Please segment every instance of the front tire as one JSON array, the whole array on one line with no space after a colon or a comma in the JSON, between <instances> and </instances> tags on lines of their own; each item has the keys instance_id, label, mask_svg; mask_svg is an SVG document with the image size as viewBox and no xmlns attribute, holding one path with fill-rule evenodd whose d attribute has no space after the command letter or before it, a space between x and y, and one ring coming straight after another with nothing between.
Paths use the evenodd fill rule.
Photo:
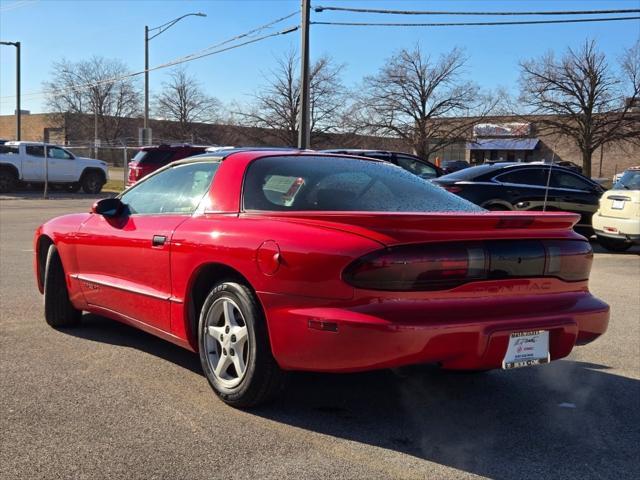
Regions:
<instances>
[{"instance_id":1,"label":"front tire","mask_svg":"<svg viewBox=\"0 0 640 480\"><path fill-rule=\"evenodd\" d=\"M598 235L597 239L601 246L610 251L617 252L623 252L628 250L632 246L632 242L627 242L623 240L618 240L605 237Z\"/></svg>"},{"instance_id":2,"label":"front tire","mask_svg":"<svg viewBox=\"0 0 640 480\"><path fill-rule=\"evenodd\" d=\"M45 269L44 284L44 297L45 317L46 323L55 328L71 327L79 324L81 319L81 311L76 309L71 303L69 297L65 274L59 254L55 246L51 245L48 250Z\"/></svg>"},{"instance_id":3,"label":"front tire","mask_svg":"<svg viewBox=\"0 0 640 480\"><path fill-rule=\"evenodd\" d=\"M264 316L252 292L244 285L232 282L223 282L212 289L205 301L200 314L198 330L198 345L202 368L209 383L218 396L226 403L234 407L247 408L266 402L278 393L283 385L284 373L278 366L272 354Z\"/></svg>"},{"instance_id":4,"label":"front tire","mask_svg":"<svg viewBox=\"0 0 640 480\"><path fill-rule=\"evenodd\" d=\"M104 184L102 175L95 171L91 171L84 174L81 180L81 185L84 192L88 194L95 194L100 193Z\"/></svg>"},{"instance_id":5,"label":"front tire","mask_svg":"<svg viewBox=\"0 0 640 480\"><path fill-rule=\"evenodd\" d=\"M11 171L6 169L0 169L0 193L5 193L13 191L16 187L17 183L17 179L15 174Z\"/></svg>"}]
</instances>

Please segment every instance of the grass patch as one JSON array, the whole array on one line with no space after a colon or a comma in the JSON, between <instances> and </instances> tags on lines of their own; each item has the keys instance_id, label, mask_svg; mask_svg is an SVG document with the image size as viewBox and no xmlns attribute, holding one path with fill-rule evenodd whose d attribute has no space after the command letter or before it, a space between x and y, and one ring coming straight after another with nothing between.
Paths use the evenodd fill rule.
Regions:
<instances>
[{"instance_id":1,"label":"grass patch","mask_svg":"<svg viewBox=\"0 0 640 480\"><path fill-rule=\"evenodd\" d=\"M124 190L124 180L119 180L111 179L107 181L107 183L103 186L102 191L104 192L115 193L119 193Z\"/></svg>"}]
</instances>

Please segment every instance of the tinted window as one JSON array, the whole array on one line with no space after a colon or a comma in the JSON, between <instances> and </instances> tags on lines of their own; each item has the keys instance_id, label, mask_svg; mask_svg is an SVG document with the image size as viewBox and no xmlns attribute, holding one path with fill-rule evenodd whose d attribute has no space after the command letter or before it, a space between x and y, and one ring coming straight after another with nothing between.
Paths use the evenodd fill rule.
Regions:
<instances>
[{"instance_id":1,"label":"tinted window","mask_svg":"<svg viewBox=\"0 0 640 480\"><path fill-rule=\"evenodd\" d=\"M19 152L18 147L16 146L4 145L0 145L0 154L18 154Z\"/></svg>"},{"instance_id":2,"label":"tinted window","mask_svg":"<svg viewBox=\"0 0 640 480\"><path fill-rule=\"evenodd\" d=\"M151 176L137 184L122 195L121 199L128 207L131 214L164 214L168 213L181 214L190 214L194 212L203 197L208 189L220 162L199 162L175 166Z\"/></svg>"},{"instance_id":3,"label":"tinted window","mask_svg":"<svg viewBox=\"0 0 640 480\"><path fill-rule=\"evenodd\" d=\"M325 211L382 211L415 212L483 211L479 207L417 177L402 169L386 163L335 157L306 157L268 157L257 160L249 166L245 177L244 196L244 209L249 210L273 210L296 211L312 210Z\"/></svg>"},{"instance_id":4,"label":"tinted window","mask_svg":"<svg viewBox=\"0 0 640 480\"><path fill-rule=\"evenodd\" d=\"M540 168L527 168L523 169L517 169L497 176L495 179L503 183L508 183L526 185L543 186L547 186L547 180L548 171Z\"/></svg>"},{"instance_id":5,"label":"tinted window","mask_svg":"<svg viewBox=\"0 0 640 480\"><path fill-rule=\"evenodd\" d=\"M42 146L35 146L29 145L27 146L26 147L26 154L29 155L33 156L44 157L44 147Z\"/></svg>"},{"instance_id":6,"label":"tinted window","mask_svg":"<svg viewBox=\"0 0 640 480\"><path fill-rule=\"evenodd\" d=\"M486 174L490 173L494 171L499 171L499 169L492 165L481 165L472 167L461 170L439 177L439 180L443 180L466 181L473 180Z\"/></svg>"},{"instance_id":7,"label":"tinted window","mask_svg":"<svg viewBox=\"0 0 640 480\"><path fill-rule=\"evenodd\" d=\"M151 150L149 151L140 151L134 156L133 161L144 163L153 164L165 164L170 162L173 157L175 152L170 150Z\"/></svg>"},{"instance_id":8,"label":"tinted window","mask_svg":"<svg viewBox=\"0 0 640 480\"><path fill-rule=\"evenodd\" d=\"M412 173L422 178L433 178L437 177L437 173L435 168L412 157L406 156L397 156L397 162L399 166Z\"/></svg>"},{"instance_id":9,"label":"tinted window","mask_svg":"<svg viewBox=\"0 0 640 480\"><path fill-rule=\"evenodd\" d=\"M576 175L570 174L570 173L553 170L551 176L550 186L558 188L566 188L579 190L583 190L590 191L593 187L590 183Z\"/></svg>"}]
</instances>

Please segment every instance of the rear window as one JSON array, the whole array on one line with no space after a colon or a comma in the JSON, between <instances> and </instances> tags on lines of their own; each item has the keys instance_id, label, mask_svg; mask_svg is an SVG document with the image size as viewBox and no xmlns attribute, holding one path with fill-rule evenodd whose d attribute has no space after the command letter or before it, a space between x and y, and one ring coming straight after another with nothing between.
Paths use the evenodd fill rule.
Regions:
<instances>
[{"instance_id":1,"label":"rear window","mask_svg":"<svg viewBox=\"0 0 640 480\"><path fill-rule=\"evenodd\" d=\"M398 167L386 163L335 157L261 157L247 168L244 189L244 209L270 211L368 211L391 212L448 212L457 211L466 212L483 211L483 209L432 184Z\"/></svg>"},{"instance_id":2,"label":"rear window","mask_svg":"<svg viewBox=\"0 0 640 480\"><path fill-rule=\"evenodd\" d=\"M148 150L150 151L141 150L136 154L132 160L139 163L148 164L165 164L170 162L175 152L170 150Z\"/></svg>"},{"instance_id":3,"label":"rear window","mask_svg":"<svg viewBox=\"0 0 640 480\"><path fill-rule=\"evenodd\" d=\"M497 166L489 165L480 165L473 167L467 168L439 177L439 180L456 180L454 181L472 180L476 178L491 172L500 170Z\"/></svg>"},{"instance_id":4,"label":"rear window","mask_svg":"<svg viewBox=\"0 0 640 480\"><path fill-rule=\"evenodd\" d=\"M19 153L18 148L17 146L5 145L0 145L0 154L17 154Z\"/></svg>"},{"instance_id":5,"label":"rear window","mask_svg":"<svg viewBox=\"0 0 640 480\"><path fill-rule=\"evenodd\" d=\"M614 189L640 190L640 170L627 170L616 183L613 188Z\"/></svg>"}]
</instances>

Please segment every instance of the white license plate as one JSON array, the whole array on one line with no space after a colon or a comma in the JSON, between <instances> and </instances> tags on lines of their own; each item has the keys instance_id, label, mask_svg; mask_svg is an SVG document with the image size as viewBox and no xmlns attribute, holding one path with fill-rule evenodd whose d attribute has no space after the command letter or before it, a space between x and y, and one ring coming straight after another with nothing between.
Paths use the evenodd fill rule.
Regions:
<instances>
[{"instance_id":1,"label":"white license plate","mask_svg":"<svg viewBox=\"0 0 640 480\"><path fill-rule=\"evenodd\" d=\"M625 201L623 200L613 200L611 208L614 209L619 210L623 210L625 206Z\"/></svg>"},{"instance_id":2,"label":"white license plate","mask_svg":"<svg viewBox=\"0 0 640 480\"><path fill-rule=\"evenodd\" d=\"M527 332L519 332L511 333L506 354L502 363L502 369L510 369L547 363L550 361L549 348L549 331L529 331Z\"/></svg>"}]
</instances>

